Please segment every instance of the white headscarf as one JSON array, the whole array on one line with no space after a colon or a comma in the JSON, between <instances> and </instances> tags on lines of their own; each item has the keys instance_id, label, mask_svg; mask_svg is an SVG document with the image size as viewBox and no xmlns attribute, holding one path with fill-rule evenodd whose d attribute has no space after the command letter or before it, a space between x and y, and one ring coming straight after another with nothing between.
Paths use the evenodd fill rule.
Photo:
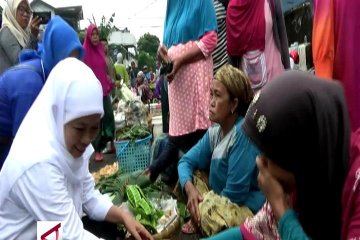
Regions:
<instances>
[{"instance_id":1,"label":"white headscarf","mask_svg":"<svg viewBox=\"0 0 360 240\"><path fill-rule=\"evenodd\" d=\"M25 117L14 139L11 149L0 173L0 207L3 203L15 183L22 175L26 171L34 165L43 161L47 161L61 170L70 183L79 183L85 176L88 171L88 161L94 150L90 143L85 152L80 158L74 159L65 147L64 130L64 125L71 120L93 114L99 114L103 115L103 100L101 84L94 74L93 71L82 62L74 58L67 58L56 65L50 74L42 90Z\"/></svg>"},{"instance_id":2,"label":"white headscarf","mask_svg":"<svg viewBox=\"0 0 360 240\"><path fill-rule=\"evenodd\" d=\"M123 61L123 57L122 53L118 53L117 56L117 63L121 64Z\"/></svg>"},{"instance_id":3,"label":"white headscarf","mask_svg":"<svg viewBox=\"0 0 360 240\"><path fill-rule=\"evenodd\" d=\"M30 9L30 3L26 0L7 0L7 3L3 11L2 18L2 24L1 28L6 27L4 26L8 27L11 32L15 37L21 46L24 48L29 37L29 33L28 29L24 30L19 24L16 20L16 15L17 9L19 5L22 1L25 1L29 7ZM31 20L31 15L30 18Z\"/></svg>"}]
</instances>

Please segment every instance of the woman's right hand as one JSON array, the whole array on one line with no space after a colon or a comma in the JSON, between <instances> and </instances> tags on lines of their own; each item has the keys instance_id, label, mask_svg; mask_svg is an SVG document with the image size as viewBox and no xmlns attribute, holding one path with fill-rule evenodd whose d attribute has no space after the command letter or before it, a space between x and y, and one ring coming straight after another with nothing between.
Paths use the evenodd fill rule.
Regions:
<instances>
[{"instance_id":1,"label":"woman's right hand","mask_svg":"<svg viewBox=\"0 0 360 240\"><path fill-rule=\"evenodd\" d=\"M187 208L190 213L190 214L194 224L195 222L198 226L200 222L200 215L199 204L203 199L202 195L199 192L195 187L189 180L185 185L185 190L188 198L187 207Z\"/></svg>"},{"instance_id":2,"label":"woman's right hand","mask_svg":"<svg viewBox=\"0 0 360 240\"><path fill-rule=\"evenodd\" d=\"M167 49L164 45L160 45L162 46L159 46L157 53L157 57L159 61L164 62L169 62L171 61L168 55Z\"/></svg>"},{"instance_id":3,"label":"woman's right hand","mask_svg":"<svg viewBox=\"0 0 360 240\"><path fill-rule=\"evenodd\" d=\"M40 19L38 16L34 16L36 17L32 18L29 27L30 25L30 32L36 37L38 37L40 30L41 17Z\"/></svg>"}]
</instances>

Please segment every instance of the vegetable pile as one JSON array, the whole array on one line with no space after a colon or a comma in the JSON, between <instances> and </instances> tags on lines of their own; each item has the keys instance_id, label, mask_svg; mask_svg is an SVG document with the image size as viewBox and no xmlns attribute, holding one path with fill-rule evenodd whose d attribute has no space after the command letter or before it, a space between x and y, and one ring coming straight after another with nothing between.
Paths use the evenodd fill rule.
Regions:
<instances>
[{"instance_id":1,"label":"vegetable pile","mask_svg":"<svg viewBox=\"0 0 360 240\"><path fill-rule=\"evenodd\" d=\"M135 184L141 187L147 187L151 183L148 177L143 175L141 170L131 173L127 173L125 174L119 171L112 175L107 177L101 177L99 181L96 185L96 188L103 194L109 193L115 195L114 200L113 198L113 203L117 205L124 201L126 193L126 189L127 185Z\"/></svg>"},{"instance_id":2,"label":"vegetable pile","mask_svg":"<svg viewBox=\"0 0 360 240\"><path fill-rule=\"evenodd\" d=\"M117 130L116 135L116 139L117 141L124 140L132 140L141 139L146 137L150 135L150 131L149 133L148 128L146 125L140 124L142 125L138 125L128 126L121 129Z\"/></svg>"},{"instance_id":3,"label":"vegetable pile","mask_svg":"<svg viewBox=\"0 0 360 240\"><path fill-rule=\"evenodd\" d=\"M148 229L151 233L155 233L157 232L156 227L158 225L158 221L161 217L163 215L163 211L154 207L147 197L144 194L138 185L128 185L126 190L126 194L129 202L134 214L137 221L138 221Z\"/></svg>"}]
</instances>

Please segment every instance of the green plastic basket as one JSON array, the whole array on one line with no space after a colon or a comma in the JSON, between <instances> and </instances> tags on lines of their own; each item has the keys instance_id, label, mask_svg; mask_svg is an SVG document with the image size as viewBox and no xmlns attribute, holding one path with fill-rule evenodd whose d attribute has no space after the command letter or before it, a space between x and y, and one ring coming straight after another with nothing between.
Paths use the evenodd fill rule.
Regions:
<instances>
[{"instance_id":1,"label":"green plastic basket","mask_svg":"<svg viewBox=\"0 0 360 240\"><path fill-rule=\"evenodd\" d=\"M147 137L142 139L138 139L134 141L125 140L123 141L115 141L116 153L116 157L119 163L119 169L122 171L127 173L145 169L149 166L150 158L150 142L152 135L150 135Z\"/></svg>"}]
</instances>

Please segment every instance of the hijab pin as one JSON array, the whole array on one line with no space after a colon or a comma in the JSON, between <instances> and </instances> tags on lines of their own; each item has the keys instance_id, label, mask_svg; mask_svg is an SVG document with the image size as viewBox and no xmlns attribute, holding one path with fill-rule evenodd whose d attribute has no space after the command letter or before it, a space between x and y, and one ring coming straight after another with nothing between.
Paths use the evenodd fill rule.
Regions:
<instances>
[{"instance_id":1,"label":"hijab pin","mask_svg":"<svg viewBox=\"0 0 360 240\"><path fill-rule=\"evenodd\" d=\"M267 124L267 120L265 116L263 115L261 115L258 119L256 125L257 128L260 134L261 133L266 129Z\"/></svg>"},{"instance_id":2,"label":"hijab pin","mask_svg":"<svg viewBox=\"0 0 360 240\"><path fill-rule=\"evenodd\" d=\"M256 118L257 112L258 110L256 108L255 110L252 117L254 120Z\"/></svg>"},{"instance_id":3,"label":"hijab pin","mask_svg":"<svg viewBox=\"0 0 360 240\"><path fill-rule=\"evenodd\" d=\"M259 90L254 96L249 106L246 115L253 106L254 105L255 105L259 98L261 90ZM254 119L257 113L257 110L255 110L255 112L253 114L253 119Z\"/></svg>"},{"instance_id":4,"label":"hijab pin","mask_svg":"<svg viewBox=\"0 0 360 240\"><path fill-rule=\"evenodd\" d=\"M253 98L253 104L254 104L258 101L261 91L260 89L258 92L257 91Z\"/></svg>"}]
</instances>

